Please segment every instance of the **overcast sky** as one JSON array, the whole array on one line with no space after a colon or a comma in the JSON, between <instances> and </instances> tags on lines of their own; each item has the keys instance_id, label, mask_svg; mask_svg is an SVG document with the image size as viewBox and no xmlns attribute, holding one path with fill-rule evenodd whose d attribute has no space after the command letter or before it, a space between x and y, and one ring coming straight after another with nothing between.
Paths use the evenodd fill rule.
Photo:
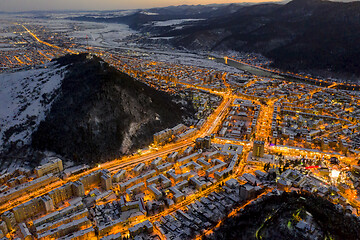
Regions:
<instances>
[{"instance_id":1,"label":"overcast sky","mask_svg":"<svg viewBox=\"0 0 360 240\"><path fill-rule=\"evenodd\" d=\"M197 4L228 3L241 2L254 2L277 1L275 0L215 0L0 0L0 11L18 11L41 10L107 10L130 9L160 7L174 5L181 5L186 4L190 5ZM350 1L348 0L342 0L345 1Z\"/></svg>"}]
</instances>

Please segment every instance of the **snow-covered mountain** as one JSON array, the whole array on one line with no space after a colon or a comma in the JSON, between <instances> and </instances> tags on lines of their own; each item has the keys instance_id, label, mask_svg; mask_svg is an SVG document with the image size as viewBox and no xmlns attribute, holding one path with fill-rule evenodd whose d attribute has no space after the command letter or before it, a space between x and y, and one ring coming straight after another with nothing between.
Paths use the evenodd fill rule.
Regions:
<instances>
[{"instance_id":1,"label":"snow-covered mountain","mask_svg":"<svg viewBox=\"0 0 360 240\"><path fill-rule=\"evenodd\" d=\"M120 71L110 66L101 59L93 55L80 54L78 55L68 55L55 60L61 66L66 66L66 73L61 83L61 89L44 121L40 123L37 129L31 136L31 147L36 151L50 151L76 162L97 163L103 160L113 159L142 147L147 146L151 143L153 134L165 128L171 127L181 122L183 118L192 116L193 109L191 104L181 105L174 102L177 97L158 91Z\"/></svg>"},{"instance_id":2,"label":"snow-covered mountain","mask_svg":"<svg viewBox=\"0 0 360 240\"><path fill-rule=\"evenodd\" d=\"M37 127L40 122L45 119L46 114L50 109L53 102L59 92L62 80L66 72L66 67L60 67L54 62L31 69L25 69L14 72L0 74L0 152L15 144L18 146L29 144L31 140L31 135Z\"/></svg>"},{"instance_id":3,"label":"snow-covered mountain","mask_svg":"<svg viewBox=\"0 0 360 240\"><path fill-rule=\"evenodd\" d=\"M42 154L48 151L76 162L97 163L102 160L112 159L151 143L153 134L165 128L172 127L181 122L183 118L192 116L194 112L190 102L183 105L175 103L176 96L154 89L122 72L118 71L96 56L85 54L68 55L55 60L51 63L32 69L24 69L16 72L0 74L0 166L4 161L8 163L20 159L34 163L40 159Z\"/></svg>"}]
</instances>

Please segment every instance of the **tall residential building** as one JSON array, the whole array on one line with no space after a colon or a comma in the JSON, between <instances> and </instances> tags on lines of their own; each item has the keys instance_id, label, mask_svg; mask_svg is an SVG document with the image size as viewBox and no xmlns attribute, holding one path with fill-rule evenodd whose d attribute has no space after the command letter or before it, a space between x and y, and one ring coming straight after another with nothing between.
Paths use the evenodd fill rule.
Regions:
<instances>
[{"instance_id":1,"label":"tall residential building","mask_svg":"<svg viewBox=\"0 0 360 240\"><path fill-rule=\"evenodd\" d=\"M55 207L54 206L54 201L52 197L54 197L53 193L52 195L45 195L31 200L16 207L12 209L15 218L18 223L20 223L40 213L46 212L47 213L54 211ZM56 198L54 198L55 200L56 202Z\"/></svg>"},{"instance_id":2,"label":"tall residential building","mask_svg":"<svg viewBox=\"0 0 360 240\"><path fill-rule=\"evenodd\" d=\"M41 200L44 206L44 209L47 213L53 211L54 209L54 204L52 198L51 198L47 195L43 196L42 196Z\"/></svg>"},{"instance_id":3,"label":"tall residential building","mask_svg":"<svg viewBox=\"0 0 360 240\"><path fill-rule=\"evenodd\" d=\"M211 146L211 137L209 136L204 137L206 138L198 138L196 139L196 143L195 148L198 149L209 149Z\"/></svg>"},{"instance_id":4,"label":"tall residential building","mask_svg":"<svg viewBox=\"0 0 360 240\"><path fill-rule=\"evenodd\" d=\"M38 177L51 173L55 173L63 171L63 167L62 160L56 157L52 157L51 159L50 157L48 163L39 166L35 168L35 171Z\"/></svg>"},{"instance_id":5,"label":"tall residential building","mask_svg":"<svg viewBox=\"0 0 360 240\"><path fill-rule=\"evenodd\" d=\"M171 138L171 137L173 133L171 129L166 129L161 131L157 133L156 132L153 136L155 145L156 144L161 144L165 142L170 138Z\"/></svg>"},{"instance_id":6,"label":"tall residential building","mask_svg":"<svg viewBox=\"0 0 360 240\"><path fill-rule=\"evenodd\" d=\"M107 191L111 189L112 185L112 181L111 176L107 175L109 174L105 174L101 176L101 185L103 189Z\"/></svg>"},{"instance_id":7,"label":"tall residential building","mask_svg":"<svg viewBox=\"0 0 360 240\"><path fill-rule=\"evenodd\" d=\"M61 202L69 199L73 197L73 194L72 183L68 183L64 185L63 185L60 187L55 189L48 193L48 194L53 200L54 205L56 205Z\"/></svg>"},{"instance_id":8,"label":"tall residential building","mask_svg":"<svg viewBox=\"0 0 360 240\"><path fill-rule=\"evenodd\" d=\"M0 221L0 229L5 236L8 232L8 228L5 221Z\"/></svg>"},{"instance_id":9,"label":"tall residential building","mask_svg":"<svg viewBox=\"0 0 360 240\"><path fill-rule=\"evenodd\" d=\"M17 222L20 223L27 219L32 217L37 214L43 211L45 211L44 201L43 201L42 197L37 197L14 208L13 209L14 216Z\"/></svg>"},{"instance_id":10,"label":"tall residential building","mask_svg":"<svg viewBox=\"0 0 360 240\"><path fill-rule=\"evenodd\" d=\"M11 231L15 229L17 223L15 217L14 213L10 212L11 211L7 211L1 215L2 220L5 221L6 224L8 229Z\"/></svg>"},{"instance_id":11,"label":"tall residential building","mask_svg":"<svg viewBox=\"0 0 360 240\"><path fill-rule=\"evenodd\" d=\"M84 186L81 181L75 181L77 182L73 182L72 185L73 194L78 197L81 197L85 195L85 191Z\"/></svg>"},{"instance_id":12,"label":"tall residential building","mask_svg":"<svg viewBox=\"0 0 360 240\"><path fill-rule=\"evenodd\" d=\"M91 221L86 217L76 220L70 222L49 230L38 235L38 239L42 240L49 239L56 239L77 231L84 229L89 228L92 226Z\"/></svg>"},{"instance_id":13,"label":"tall residential building","mask_svg":"<svg viewBox=\"0 0 360 240\"><path fill-rule=\"evenodd\" d=\"M19 225L21 233L22 233L23 237L22 239L27 240L32 240L33 238L32 234L30 232L25 223L20 223Z\"/></svg>"},{"instance_id":14,"label":"tall residential building","mask_svg":"<svg viewBox=\"0 0 360 240\"><path fill-rule=\"evenodd\" d=\"M258 157L263 157L264 155L264 146L265 142L261 141L254 141L253 146L253 156Z\"/></svg>"},{"instance_id":15,"label":"tall residential building","mask_svg":"<svg viewBox=\"0 0 360 240\"><path fill-rule=\"evenodd\" d=\"M88 190L92 185L96 184L96 185L100 183L100 177L102 176L103 172L100 170L93 172L80 178L79 180L84 186L85 190Z\"/></svg>"}]
</instances>

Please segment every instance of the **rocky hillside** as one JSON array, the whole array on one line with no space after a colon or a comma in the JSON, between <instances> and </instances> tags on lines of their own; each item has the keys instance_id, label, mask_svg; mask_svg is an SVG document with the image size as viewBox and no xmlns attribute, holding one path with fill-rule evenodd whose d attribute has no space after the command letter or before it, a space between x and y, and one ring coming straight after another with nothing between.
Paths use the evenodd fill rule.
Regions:
<instances>
[{"instance_id":1,"label":"rocky hillside","mask_svg":"<svg viewBox=\"0 0 360 240\"><path fill-rule=\"evenodd\" d=\"M97 57L82 54L80 55L69 55L55 61L61 67L66 67L67 71L61 85L60 92L52 106L50 111L45 120L41 122L37 130L32 134L32 147L38 150L49 150L76 161L96 162L113 158L150 143L154 133L167 127L171 127L182 121L182 117L192 113L192 106L180 106L174 103L173 97L165 93L155 90L123 73L118 71Z\"/></svg>"}]
</instances>

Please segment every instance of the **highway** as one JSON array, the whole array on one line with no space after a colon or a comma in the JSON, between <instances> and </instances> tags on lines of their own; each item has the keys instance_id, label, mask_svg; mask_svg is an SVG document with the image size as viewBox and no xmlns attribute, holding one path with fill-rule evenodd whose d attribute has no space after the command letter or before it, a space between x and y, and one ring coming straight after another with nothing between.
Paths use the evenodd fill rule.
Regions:
<instances>
[{"instance_id":1,"label":"highway","mask_svg":"<svg viewBox=\"0 0 360 240\"><path fill-rule=\"evenodd\" d=\"M78 53L69 49L64 49L55 45L51 44L47 42L43 41L36 36L36 35L23 25L22 26L34 39L40 43L53 48L67 52L72 54L76 54Z\"/></svg>"}]
</instances>

